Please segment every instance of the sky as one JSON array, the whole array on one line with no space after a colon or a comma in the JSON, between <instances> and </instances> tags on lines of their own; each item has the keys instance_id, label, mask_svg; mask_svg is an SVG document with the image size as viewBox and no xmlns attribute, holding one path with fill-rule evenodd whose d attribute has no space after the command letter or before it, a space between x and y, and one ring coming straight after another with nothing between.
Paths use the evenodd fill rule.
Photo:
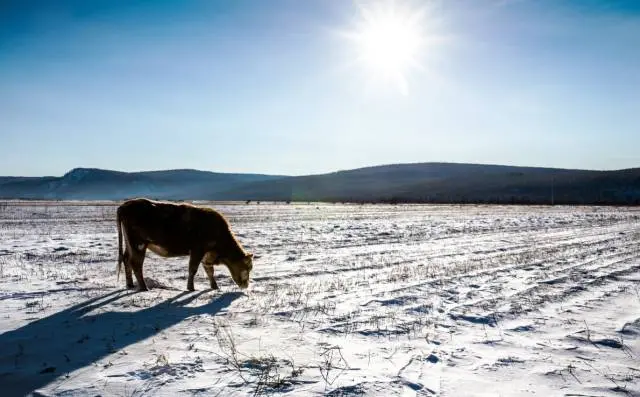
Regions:
<instances>
[{"instance_id":1,"label":"sky","mask_svg":"<svg viewBox=\"0 0 640 397\"><path fill-rule=\"evenodd\" d=\"M612 170L640 166L640 1L590 0L418 0L379 4L373 0L202 0L198 1L122 0L5 0L0 3L0 175L17 176L61 175L77 166L129 171L189 168L222 172L243 172L291 175L313 174L373 165L433 161Z\"/></svg>"}]
</instances>

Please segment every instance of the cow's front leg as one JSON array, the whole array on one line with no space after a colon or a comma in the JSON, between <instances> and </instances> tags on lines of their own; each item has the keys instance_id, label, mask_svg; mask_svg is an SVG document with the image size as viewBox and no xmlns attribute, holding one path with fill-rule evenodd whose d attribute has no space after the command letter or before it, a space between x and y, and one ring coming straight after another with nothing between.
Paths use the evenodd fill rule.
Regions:
<instances>
[{"instance_id":1,"label":"cow's front leg","mask_svg":"<svg viewBox=\"0 0 640 397\"><path fill-rule=\"evenodd\" d=\"M195 251L191 251L190 255L189 264L189 272L188 277L187 288L190 292L195 290L194 285L194 278L197 272L200 263L204 255L205 254Z\"/></svg>"},{"instance_id":2,"label":"cow's front leg","mask_svg":"<svg viewBox=\"0 0 640 397\"><path fill-rule=\"evenodd\" d=\"M210 287L214 290L220 289L219 288L214 277L214 266L212 262L205 262L207 261L203 262L203 266L210 282Z\"/></svg>"},{"instance_id":3,"label":"cow's front leg","mask_svg":"<svg viewBox=\"0 0 640 397\"><path fill-rule=\"evenodd\" d=\"M215 251L208 251L204 256L202 263L206 273L210 282L210 287L214 290L219 289L214 276L214 265L220 262L217 260L218 256Z\"/></svg>"}]
</instances>

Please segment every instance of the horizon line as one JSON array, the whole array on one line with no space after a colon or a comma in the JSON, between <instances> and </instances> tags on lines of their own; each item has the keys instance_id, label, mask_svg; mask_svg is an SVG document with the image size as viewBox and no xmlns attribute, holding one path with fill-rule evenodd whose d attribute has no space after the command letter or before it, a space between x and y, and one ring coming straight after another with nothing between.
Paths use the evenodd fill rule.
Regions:
<instances>
[{"instance_id":1,"label":"horizon line","mask_svg":"<svg viewBox=\"0 0 640 397\"><path fill-rule=\"evenodd\" d=\"M0 177L7 178L61 178L70 173L77 170L95 170L129 174L144 173L179 171L203 172L219 174L258 175L284 177L300 177L324 175L375 168L398 166L405 166L435 164L452 165L486 166L552 170L567 171L611 172L638 169L640 166L636 167L609 169L572 168L564 167L542 166L489 163L433 161L426 161L424 162L392 163L370 165L352 168L321 172L296 175L258 172L223 172L205 169L185 168L152 169L140 170L132 170L128 171L108 168L78 166L70 169L61 175L36 175L32 176L18 175L0 175Z\"/></svg>"}]
</instances>

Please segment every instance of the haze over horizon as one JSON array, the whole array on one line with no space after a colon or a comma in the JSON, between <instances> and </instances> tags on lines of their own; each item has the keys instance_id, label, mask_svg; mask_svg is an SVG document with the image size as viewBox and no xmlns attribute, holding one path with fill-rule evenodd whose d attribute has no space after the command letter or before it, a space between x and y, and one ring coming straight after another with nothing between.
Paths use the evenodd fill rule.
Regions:
<instances>
[{"instance_id":1,"label":"haze over horizon","mask_svg":"<svg viewBox=\"0 0 640 397\"><path fill-rule=\"evenodd\" d=\"M192 168L211 171L295 175L313 174L384 164L427 162L452 162L606 170L640 167L640 124L637 117L640 105L640 2L592 0L582 1L524 0L398 1L394 2L325 0L260 2L247 0L191 2L98 0L22 1L9 0L0 7L0 175L32 176L61 175L77 166L130 171Z\"/></svg>"}]
</instances>

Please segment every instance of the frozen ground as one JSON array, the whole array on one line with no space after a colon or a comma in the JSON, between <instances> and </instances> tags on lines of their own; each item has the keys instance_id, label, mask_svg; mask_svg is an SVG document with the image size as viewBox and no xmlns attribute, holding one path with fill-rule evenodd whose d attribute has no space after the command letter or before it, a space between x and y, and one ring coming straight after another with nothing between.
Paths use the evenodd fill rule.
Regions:
<instances>
[{"instance_id":1,"label":"frozen ground","mask_svg":"<svg viewBox=\"0 0 640 397\"><path fill-rule=\"evenodd\" d=\"M579 207L286 205L220 203L215 206L227 216L243 245L257 255L251 288L245 293L235 288L223 267L216 272L221 291L210 291L202 268L196 280L196 292L186 293L187 258L166 260L149 253L144 268L152 291L138 294L123 289L124 280L116 281L116 232L113 205L0 203L0 396L39 395L80 396L219 396L276 394L350 396L430 396L611 396L640 395L640 209Z\"/></svg>"}]
</instances>

